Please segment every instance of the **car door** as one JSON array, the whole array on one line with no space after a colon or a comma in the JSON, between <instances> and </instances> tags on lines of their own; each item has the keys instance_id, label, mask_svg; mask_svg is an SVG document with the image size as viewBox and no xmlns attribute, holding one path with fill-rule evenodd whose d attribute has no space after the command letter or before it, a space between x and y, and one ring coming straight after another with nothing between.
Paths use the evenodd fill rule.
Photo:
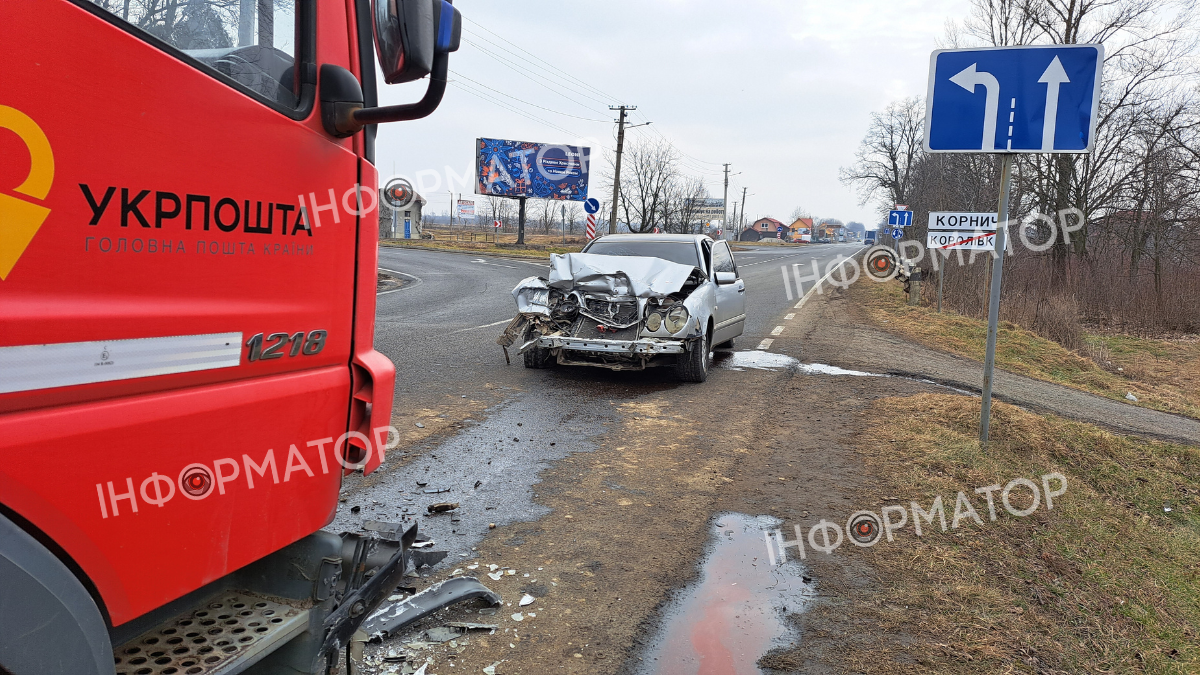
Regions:
<instances>
[{"instance_id":1,"label":"car door","mask_svg":"<svg viewBox=\"0 0 1200 675\"><path fill-rule=\"evenodd\" d=\"M719 344L742 334L745 318L745 282L739 276L734 283L716 286L717 309L714 313L714 344ZM717 271L738 274L728 242L720 241L714 244L712 251L712 266L714 283Z\"/></svg>"}]
</instances>

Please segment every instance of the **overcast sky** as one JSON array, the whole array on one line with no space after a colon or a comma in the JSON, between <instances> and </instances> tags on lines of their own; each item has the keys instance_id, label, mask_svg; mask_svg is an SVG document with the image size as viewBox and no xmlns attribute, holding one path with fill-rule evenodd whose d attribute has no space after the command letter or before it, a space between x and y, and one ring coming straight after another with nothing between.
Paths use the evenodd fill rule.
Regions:
<instances>
[{"instance_id":1,"label":"overcast sky","mask_svg":"<svg viewBox=\"0 0 1200 675\"><path fill-rule=\"evenodd\" d=\"M473 146L475 137L589 145L598 158L602 147L615 148L615 123L607 105L637 105L632 122L653 121L653 126L628 131L627 136L661 133L685 156L683 170L707 179L711 196L722 197L721 163L731 162L730 203L741 200L743 186L749 189L747 220L768 215L783 220L799 205L817 216L878 223L873 205L859 206L859 196L838 181L838 168L850 165L872 114L894 100L925 92L929 57L944 33L947 20L960 21L968 11L968 0L595 0L586 3L563 0L456 0L465 20L462 48L451 57L451 83L440 108L428 119L380 126L377 161L382 179L397 173L418 182L432 212L441 213L451 203L448 191L472 193ZM389 87L380 83L382 104L416 100L425 83ZM611 196L602 194L599 176L594 176L591 194L607 206Z\"/></svg>"}]
</instances>

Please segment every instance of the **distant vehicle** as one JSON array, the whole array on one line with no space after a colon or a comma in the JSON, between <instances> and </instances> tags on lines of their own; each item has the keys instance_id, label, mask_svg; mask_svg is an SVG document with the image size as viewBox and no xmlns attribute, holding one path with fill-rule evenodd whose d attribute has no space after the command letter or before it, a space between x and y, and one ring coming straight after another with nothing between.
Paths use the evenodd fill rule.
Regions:
<instances>
[{"instance_id":1,"label":"distant vehicle","mask_svg":"<svg viewBox=\"0 0 1200 675\"><path fill-rule=\"evenodd\" d=\"M876 230L865 231L863 241L865 245L874 245L876 242Z\"/></svg>"},{"instance_id":2,"label":"distant vehicle","mask_svg":"<svg viewBox=\"0 0 1200 675\"><path fill-rule=\"evenodd\" d=\"M740 277L728 243L700 235L670 235L621 234L605 236L590 243L580 254L552 255L549 278L531 277L521 281L513 291L519 313L497 341L506 348L516 344L527 368L545 368L555 365L583 365L619 370L637 370L660 365L673 365L680 380L703 383L709 373L712 346L732 347L734 339L742 334L745 321L745 283Z\"/></svg>"}]
</instances>

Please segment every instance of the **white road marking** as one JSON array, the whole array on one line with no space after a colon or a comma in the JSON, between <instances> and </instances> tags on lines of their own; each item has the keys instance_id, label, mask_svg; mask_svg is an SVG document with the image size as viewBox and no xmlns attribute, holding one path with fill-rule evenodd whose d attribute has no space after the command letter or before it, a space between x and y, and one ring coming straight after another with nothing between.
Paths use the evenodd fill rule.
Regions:
<instances>
[{"instance_id":1,"label":"white road marking","mask_svg":"<svg viewBox=\"0 0 1200 675\"><path fill-rule=\"evenodd\" d=\"M401 272L380 267L376 268L380 271L411 278L414 282L413 284L400 288L376 293L378 296L408 290L422 283L422 279L412 274Z\"/></svg>"},{"instance_id":2,"label":"white road marking","mask_svg":"<svg viewBox=\"0 0 1200 675\"><path fill-rule=\"evenodd\" d=\"M449 335L465 332L485 328L496 326L501 324L505 324L511 322L511 319L504 319L496 322L474 327L461 329L453 331Z\"/></svg>"},{"instance_id":3,"label":"white road marking","mask_svg":"<svg viewBox=\"0 0 1200 675\"><path fill-rule=\"evenodd\" d=\"M771 331L771 335L775 336L779 336L783 332L784 328L783 326L777 326Z\"/></svg>"},{"instance_id":4,"label":"white road marking","mask_svg":"<svg viewBox=\"0 0 1200 675\"><path fill-rule=\"evenodd\" d=\"M769 349L774 340L769 338L768 338L761 341L757 348L759 350L764 350Z\"/></svg>"},{"instance_id":5,"label":"white road marking","mask_svg":"<svg viewBox=\"0 0 1200 675\"><path fill-rule=\"evenodd\" d=\"M790 313L786 315L785 315L784 319L786 320L790 320L794 319L795 315L795 313Z\"/></svg>"},{"instance_id":6,"label":"white road marking","mask_svg":"<svg viewBox=\"0 0 1200 675\"><path fill-rule=\"evenodd\" d=\"M494 266L512 269L519 269L512 266L504 265L500 265L495 263L491 263L486 261L482 259L475 259L470 262L472 262L489 266Z\"/></svg>"}]
</instances>

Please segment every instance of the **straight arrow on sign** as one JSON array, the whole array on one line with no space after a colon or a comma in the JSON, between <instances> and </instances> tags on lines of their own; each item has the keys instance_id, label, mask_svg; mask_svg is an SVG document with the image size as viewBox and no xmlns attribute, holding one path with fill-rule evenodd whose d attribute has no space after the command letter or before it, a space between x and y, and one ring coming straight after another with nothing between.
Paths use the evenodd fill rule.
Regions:
<instances>
[{"instance_id":1,"label":"straight arrow on sign","mask_svg":"<svg viewBox=\"0 0 1200 675\"><path fill-rule=\"evenodd\" d=\"M1057 119L1057 113L1061 84L1070 82L1058 56L1056 55L1037 82L1047 84L1047 94L1043 126L1042 144L1041 149L1045 152L1051 152L1054 148L1054 141Z\"/></svg>"},{"instance_id":2,"label":"straight arrow on sign","mask_svg":"<svg viewBox=\"0 0 1200 675\"><path fill-rule=\"evenodd\" d=\"M1000 86L996 77L990 73L976 70L978 63L974 63L950 78L950 81L973 93L978 85L984 85L986 93L982 144L981 151L995 152L995 144L999 95Z\"/></svg>"}]
</instances>

